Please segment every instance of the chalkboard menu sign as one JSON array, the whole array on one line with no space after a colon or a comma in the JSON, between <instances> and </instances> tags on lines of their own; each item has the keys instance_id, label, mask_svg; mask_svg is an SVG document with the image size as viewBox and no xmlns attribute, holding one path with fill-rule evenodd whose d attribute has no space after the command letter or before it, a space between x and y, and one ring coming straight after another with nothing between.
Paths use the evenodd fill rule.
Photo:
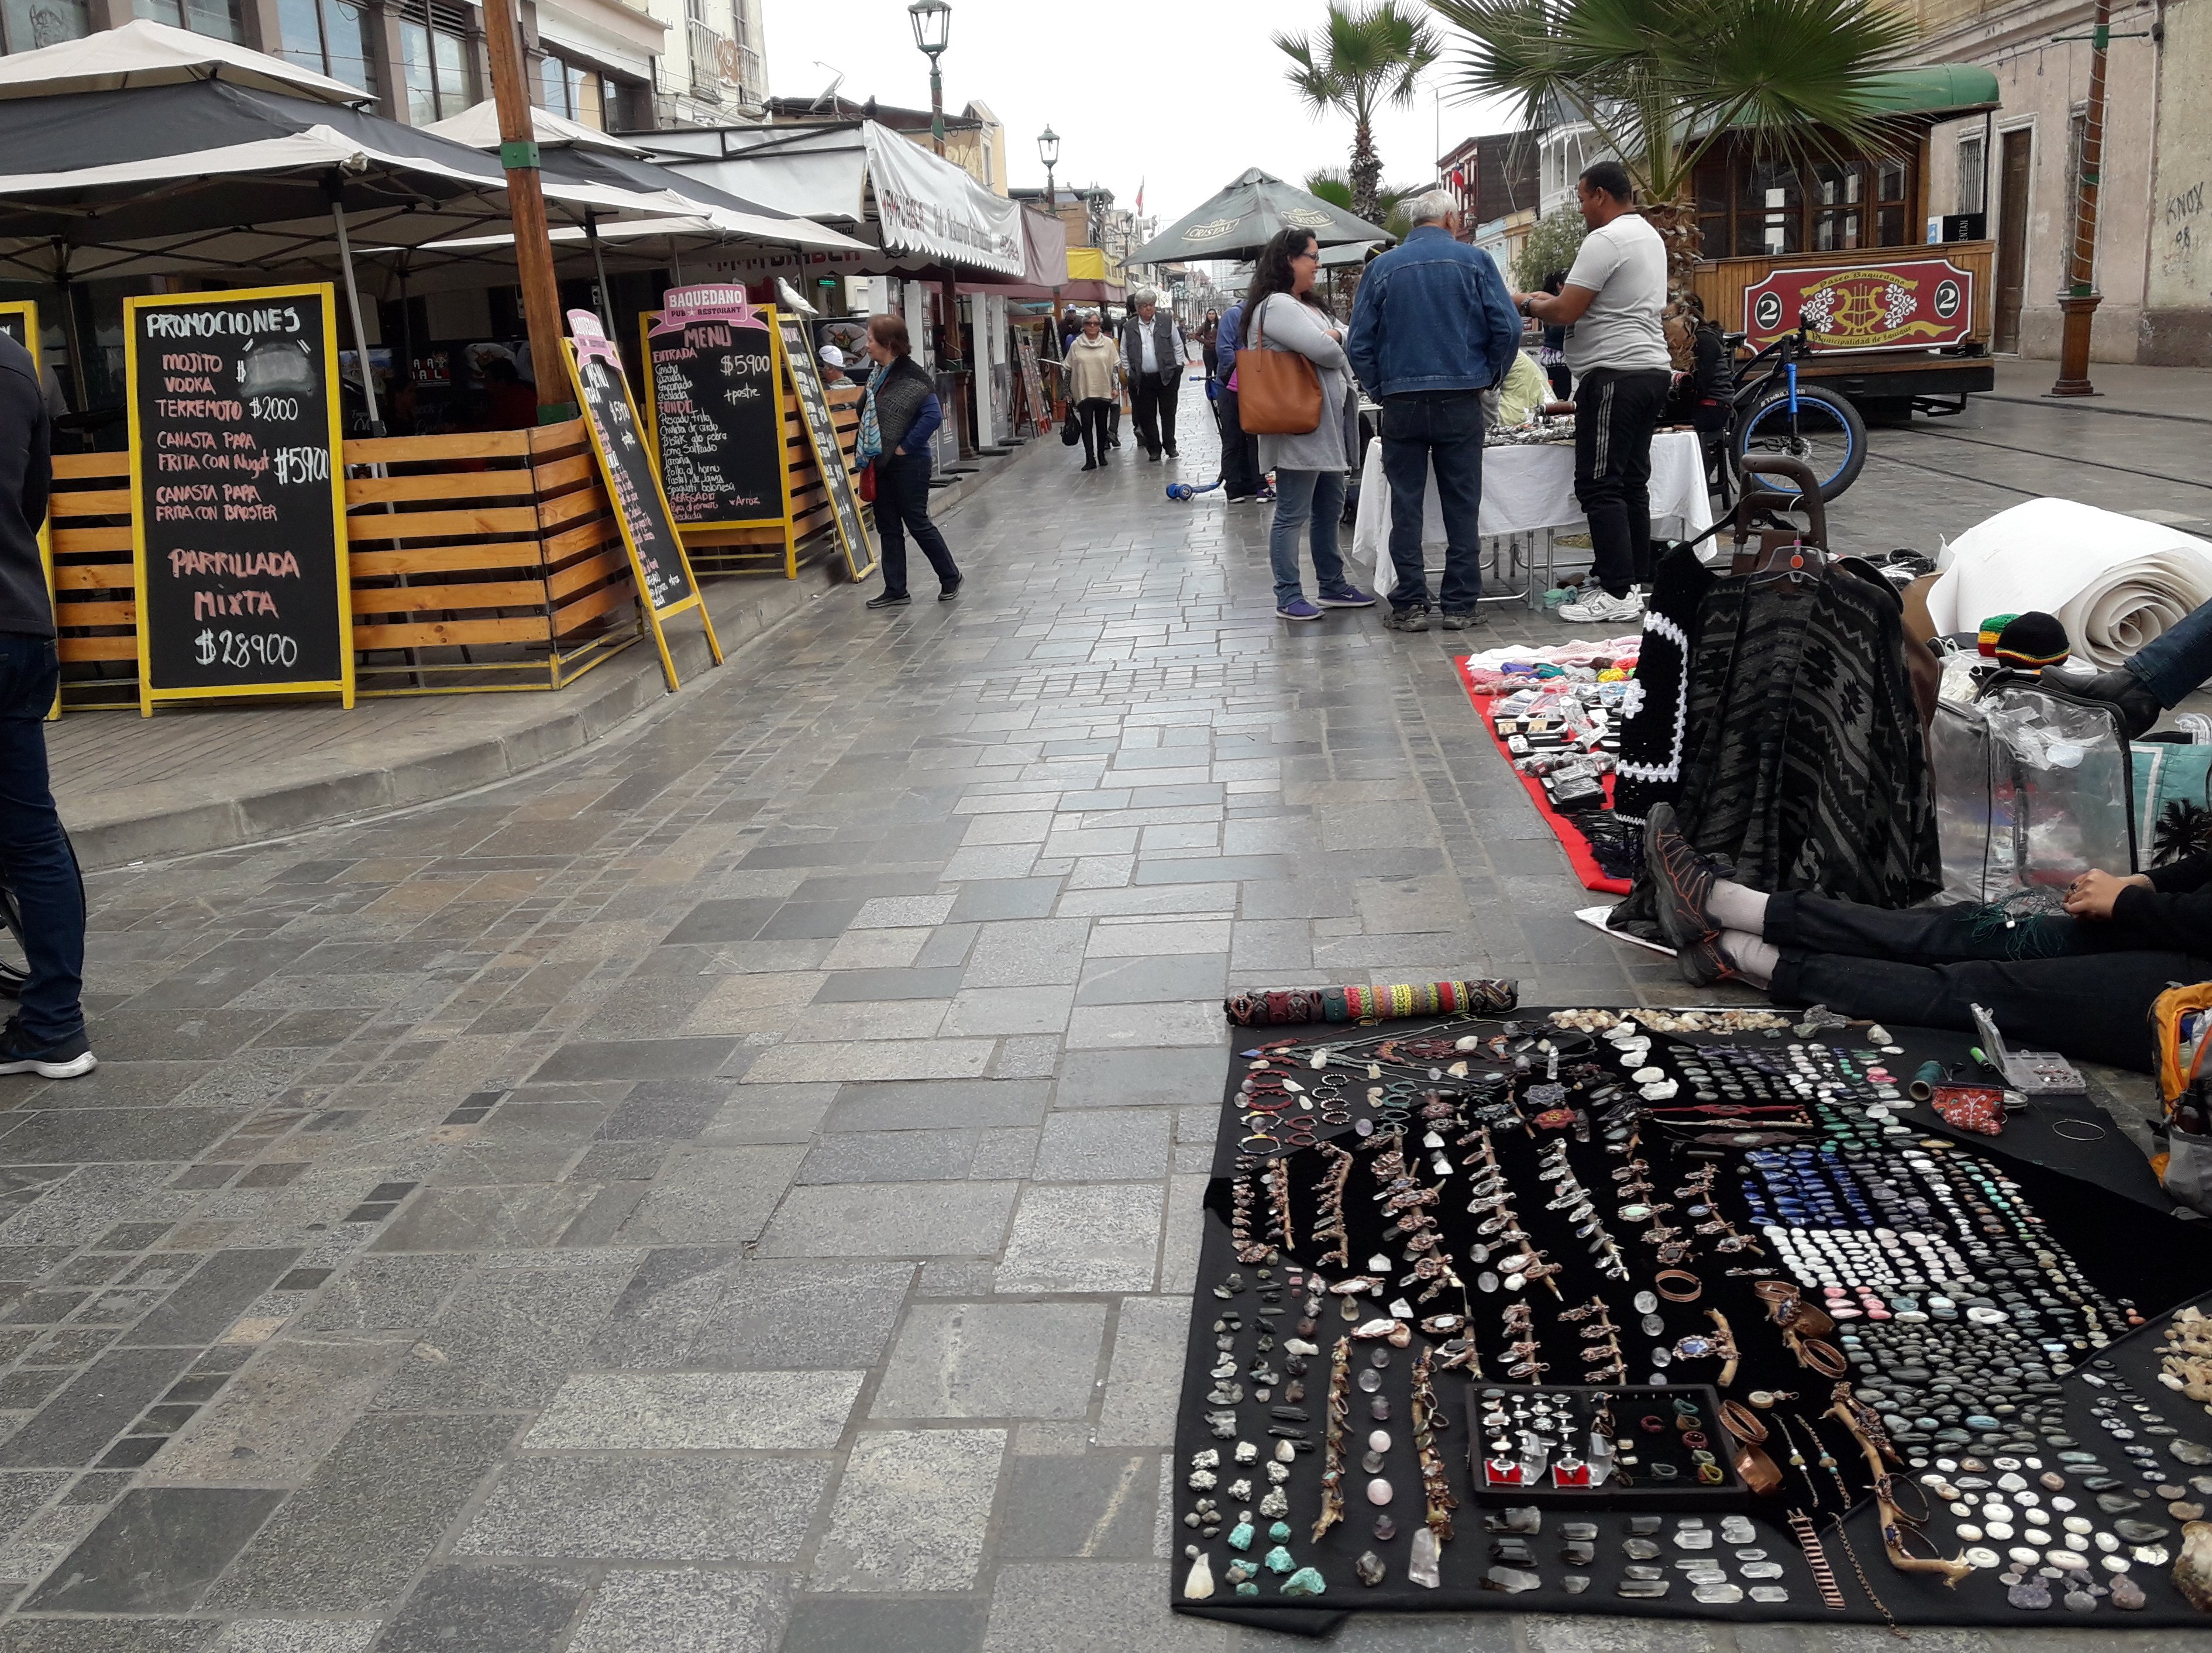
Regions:
<instances>
[{"instance_id":1,"label":"chalkboard menu sign","mask_svg":"<svg viewBox=\"0 0 2212 1653\"><path fill-rule=\"evenodd\" d=\"M755 310L742 286L697 286L668 290L663 311L641 316L642 356L649 374L647 404L651 432L673 522L679 531L781 523L789 516L784 428L774 346L773 313Z\"/></svg>"},{"instance_id":2,"label":"chalkboard menu sign","mask_svg":"<svg viewBox=\"0 0 2212 1653\"><path fill-rule=\"evenodd\" d=\"M161 700L336 692L352 705L354 675L332 286L319 284L126 299L125 324L141 708L149 716Z\"/></svg>"},{"instance_id":3,"label":"chalkboard menu sign","mask_svg":"<svg viewBox=\"0 0 2212 1653\"><path fill-rule=\"evenodd\" d=\"M862 580L875 566L875 555L836 431L825 388L803 318L786 313L778 315L777 326L781 349L808 441L823 479L836 532L853 580Z\"/></svg>"},{"instance_id":4,"label":"chalkboard menu sign","mask_svg":"<svg viewBox=\"0 0 2212 1653\"><path fill-rule=\"evenodd\" d=\"M666 618L695 608L700 612L713 659L718 665L723 659L676 528L618 352L592 312L570 311L570 337L562 342L599 467L629 559L635 584L672 692L678 684L662 624Z\"/></svg>"},{"instance_id":5,"label":"chalkboard menu sign","mask_svg":"<svg viewBox=\"0 0 2212 1653\"><path fill-rule=\"evenodd\" d=\"M1024 395L1028 406L1028 416L1036 432L1041 435L1051 428L1054 422L1050 405L1045 399L1041 370L1035 347L1026 337L1018 345L1020 368Z\"/></svg>"}]
</instances>

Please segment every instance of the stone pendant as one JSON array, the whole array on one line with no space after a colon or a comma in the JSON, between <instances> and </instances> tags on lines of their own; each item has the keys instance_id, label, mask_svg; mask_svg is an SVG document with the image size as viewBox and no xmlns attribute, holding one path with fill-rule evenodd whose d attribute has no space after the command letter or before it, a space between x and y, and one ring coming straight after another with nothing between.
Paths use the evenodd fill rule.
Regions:
<instances>
[{"instance_id":1,"label":"stone pendant","mask_svg":"<svg viewBox=\"0 0 2212 1653\"><path fill-rule=\"evenodd\" d=\"M1205 1600L1212 1597L1216 1589L1208 1554L1204 1550L1197 1550L1184 1583L1183 1593L1188 1600Z\"/></svg>"},{"instance_id":2,"label":"stone pendant","mask_svg":"<svg viewBox=\"0 0 2212 1653\"><path fill-rule=\"evenodd\" d=\"M1415 1529L1412 1538L1407 1574L1409 1582L1424 1588L1435 1589L1439 1587L1440 1543L1432 1530L1424 1525Z\"/></svg>"}]
</instances>

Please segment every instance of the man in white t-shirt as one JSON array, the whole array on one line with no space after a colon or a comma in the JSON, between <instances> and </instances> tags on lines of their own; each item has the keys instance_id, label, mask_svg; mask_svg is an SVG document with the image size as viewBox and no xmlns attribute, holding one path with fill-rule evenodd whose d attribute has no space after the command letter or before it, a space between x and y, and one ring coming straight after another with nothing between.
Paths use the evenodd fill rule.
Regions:
<instances>
[{"instance_id":1,"label":"man in white t-shirt","mask_svg":"<svg viewBox=\"0 0 2212 1653\"><path fill-rule=\"evenodd\" d=\"M1651 441L1664 409L1671 380L1671 363L1661 320L1667 297L1667 255L1661 236L1634 209L1634 185L1621 163L1606 160L1586 168L1577 182L1578 204L1589 231L1559 295L1523 294L1516 301L1523 313L1550 325L1567 324L1565 356L1575 379L1577 416L1577 496L1589 518L1599 592L1559 611L1562 618L1576 622L1613 622L1639 618L1643 605L1634 588L1650 576L1650 471Z\"/></svg>"}]
</instances>

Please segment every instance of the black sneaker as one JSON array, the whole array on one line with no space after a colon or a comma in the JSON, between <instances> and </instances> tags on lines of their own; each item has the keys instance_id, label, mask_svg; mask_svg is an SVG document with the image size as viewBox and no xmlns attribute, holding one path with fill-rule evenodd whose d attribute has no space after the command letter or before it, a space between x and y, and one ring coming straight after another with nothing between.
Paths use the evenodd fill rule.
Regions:
<instances>
[{"instance_id":1,"label":"black sneaker","mask_svg":"<svg viewBox=\"0 0 2212 1653\"><path fill-rule=\"evenodd\" d=\"M1429 610L1426 605L1416 604L1401 607L1395 607L1382 618L1384 628L1398 631L1413 633L1425 632L1428 628Z\"/></svg>"},{"instance_id":2,"label":"black sneaker","mask_svg":"<svg viewBox=\"0 0 2212 1653\"><path fill-rule=\"evenodd\" d=\"M30 1048L21 1035L18 1018L10 1018L0 1032L0 1074L34 1073L47 1079L67 1079L82 1076L98 1066L82 1030L64 1040L41 1048Z\"/></svg>"},{"instance_id":3,"label":"black sneaker","mask_svg":"<svg viewBox=\"0 0 2212 1653\"><path fill-rule=\"evenodd\" d=\"M1478 611L1443 610L1437 623L1441 629L1448 631L1465 630L1475 626L1479 618Z\"/></svg>"},{"instance_id":4,"label":"black sneaker","mask_svg":"<svg viewBox=\"0 0 2212 1653\"><path fill-rule=\"evenodd\" d=\"M964 583L964 576L941 586L938 598L940 602L951 601L955 599Z\"/></svg>"},{"instance_id":5,"label":"black sneaker","mask_svg":"<svg viewBox=\"0 0 2212 1653\"><path fill-rule=\"evenodd\" d=\"M911 596L907 593L884 593L867 600L865 605L868 610L877 610L910 605Z\"/></svg>"}]
</instances>

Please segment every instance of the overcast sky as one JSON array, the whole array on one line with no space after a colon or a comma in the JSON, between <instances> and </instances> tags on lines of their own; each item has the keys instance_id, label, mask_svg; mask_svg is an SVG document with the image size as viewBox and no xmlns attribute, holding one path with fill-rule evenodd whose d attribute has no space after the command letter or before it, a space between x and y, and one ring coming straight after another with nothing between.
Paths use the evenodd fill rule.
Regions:
<instances>
[{"instance_id":1,"label":"overcast sky","mask_svg":"<svg viewBox=\"0 0 2212 1653\"><path fill-rule=\"evenodd\" d=\"M1275 30L1310 31L1325 15L1324 0L1189 0L1144 12L1046 6L1042 0L952 0L949 48L944 57L945 107L956 112L972 99L985 101L1006 125L1013 185L1044 185L1035 138L1048 125L1061 137L1059 185L1105 185L1127 206L1143 184L1146 215L1170 223L1253 164L1297 182L1316 167L1347 163L1352 126L1342 116L1309 117L1283 76L1290 63L1270 42ZM915 47L904 0L764 0L765 50L775 93L812 97L842 70L842 97L927 107L927 61ZM1388 110L1376 123L1385 183L1427 182L1436 157L1464 137L1513 125L1503 113L1449 101L1455 51L1449 46L1411 110ZM1440 112L1431 93L1445 94Z\"/></svg>"}]
</instances>

